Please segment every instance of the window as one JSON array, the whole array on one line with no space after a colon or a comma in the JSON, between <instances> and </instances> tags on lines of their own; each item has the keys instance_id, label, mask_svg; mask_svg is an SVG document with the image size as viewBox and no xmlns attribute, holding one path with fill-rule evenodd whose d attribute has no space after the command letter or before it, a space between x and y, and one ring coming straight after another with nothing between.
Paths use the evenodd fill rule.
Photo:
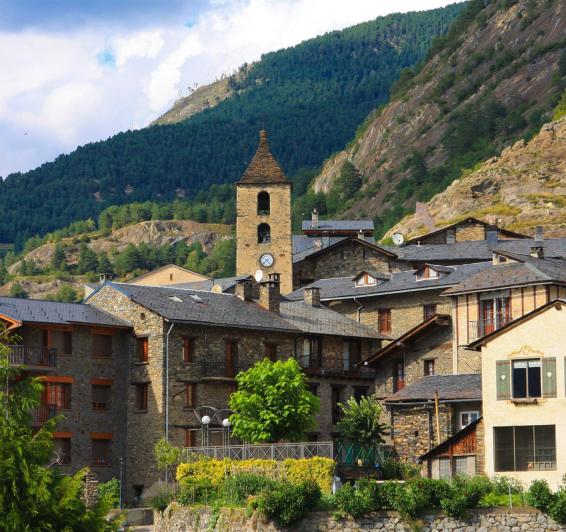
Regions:
<instances>
[{"instance_id":1,"label":"window","mask_svg":"<svg viewBox=\"0 0 566 532\"><path fill-rule=\"evenodd\" d=\"M195 447L195 429L185 429L185 447Z\"/></svg>"},{"instance_id":2,"label":"window","mask_svg":"<svg viewBox=\"0 0 566 532\"><path fill-rule=\"evenodd\" d=\"M71 438L68 436L58 436L57 433L54 433L53 442L53 449L55 458L58 460L58 465L67 465L71 464Z\"/></svg>"},{"instance_id":3,"label":"window","mask_svg":"<svg viewBox=\"0 0 566 532\"><path fill-rule=\"evenodd\" d=\"M63 355L68 355L72 354L72 331L51 331L49 336L46 333L42 339L42 343L44 347L53 347L57 349L58 354ZM45 333L48 331L44 331Z\"/></svg>"},{"instance_id":4,"label":"window","mask_svg":"<svg viewBox=\"0 0 566 532\"><path fill-rule=\"evenodd\" d=\"M442 479L448 479L452 477L451 469L451 465L450 458L445 457L443 458L439 458L439 478Z\"/></svg>"},{"instance_id":5,"label":"window","mask_svg":"<svg viewBox=\"0 0 566 532\"><path fill-rule=\"evenodd\" d=\"M366 286L372 286L377 284L377 280L375 277L371 275L366 272L365 272L359 276L356 280L355 282L355 286L359 287Z\"/></svg>"},{"instance_id":6,"label":"window","mask_svg":"<svg viewBox=\"0 0 566 532\"><path fill-rule=\"evenodd\" d=\"M454 458L454 472L456 476L468 475L468 458L470 457L464 456L458 456Z\"/></svg>"},{"instance_id":7,"label":"window","mask_svg":"<svg viewBox=\"0 0 566 532\"><path fill-rule=\"evenodd\" d=\"M268 192L263 191L258 194L257 201L257 211L259 215L266 215L270 214L270 196Z\"/></svg>"},{"instance_id":8,"label":"window","mask_svg":"<svg viewBox=\"0 0 566 532\"><path fill-rule=\"evenodd\" d=\"M149 354L148 345L148 337L142 337L137 339L137 354L138 362L148 362L148 352Z\"/></svg>"},{"instance_id":9,"label":"window","mask_svg":"<svg viewBox=\"0 0 566 532\"><path fill-rule=\"evenodd\" d=\"M437 304L426 304L424 305L423 306L423 316L424 322L434 316L437 312Z\"/></svg>"},{"instance_id":10,"label":"window","mask_svg":"<svg viewBox=\"0 0 566 532\"><path fill-rule=\"evenodd\" d=\"M92 384L92 407L94 411L108 411L110 407L110 403L111 389L110 385Z\"/></svg>"},{"instance_id":11,"label":"window","mask_svg":"<svg viewBox=\"0 0 566 532\"><path fill-rule=\"evenodd\" d=\"M228 378L234 378L236 374L236 370L238 353L238 344L236 340L225 340L225 357L224 376Z\"/></svg>"},{"instance_id":12,"label":"window","mask_svg":"<svg viewBox=\"0 0 566 532\"><path fill-rule=\"evenodd\" d=\"M498 297L500 298L488 299L481 301L480 310L480 320L479 335L482 336L489 334L505 325L511 321L511 303L509 297Z\"/></svg>"},{"instance_id":13,"label":"window","mask_svg":"<svg viewBox=\"0 0 566 532\"><path fill-rule=\"evenodd\" d=\"M55 406L57 410L67 410L71 409L71 392L72 388L70 383L61 383L47 382L45 389L45 404Z\"/></svg>"},{"instance_id":14,"label":"window","mask_svg":"<svg viewBox=\"0 0 566 532\"><path fill-rule=\"evenodd\" d=\"M556 470L556 456L555 425L541 425L539 426L522 426L494 427L494 446L495 472L511 471Z\"/></svg>"},{"instance_id":15,"label":"window","mask_svg":"<svg viewBox=\"0 0 566 532\"><path fill-rule=\"evenodd\" d=\"M541 359L532 359L530 360L516 360L512 362L512 394L513 398L536 398L541 397Z\"/></svg>"},{"instance_id":16,"label":"window","mask_svg":"<svg viewBox=\"0 0 566 532\"><path fill-rule=\"evenodd\" d=\"M431 376L435 375L435 360L424 360L424 375L427 376Z\"/></svg>"},{"instance_id":17,"label":"window","mask_svg":"<svg viewBox=\"0 0 566 532\"><path fill-rule=\"evenodd\" d=\"M356 368L355 367L361 360L361 346L360 341L356 340L344 340L343 366L346 371Z\"/></svg>"},{"instance_id":18,"label":"window","mask_svg":"<svg viewBox=\"0 0 566 532\"><path fill-rule=\"evenodd\" d=\"M437 271L433 269L428 266L425 266L416 271L416 280L418 281L430 279L436 279L440 276L438 271Z\"/></svg>"},{"instance_id":19,"label":"window","mask_svg":"<svg viewBox=\"0 0 566 532\"><path fill-rule=\"evenodd\" d=\"M303 339L303 350L300 365L305 368L310 369L318 369L322 367L322 358L321 343L319 337L307 337Z\"/></svg>"},{"instance_id":20,"label":"window","mask_svg":"<svg viewBox=\"0 0 566 532\"><path fill-rule=\"evenodd\" d=\"M147 411L148 407L148 391L149 387L148 383L135 384L136 390L136 411Z\"/></svg>"},{"instance_id":21,"label":"window","mask_svg":"<svg viewBox=\"0 0 566 532\"><path fill-rule=\"evenodd\" d=\"M479 412L477 411L463 411L465 412L460 412L460 428L463 428L467 426L471 423L475 421L479 418Z\"/></svg>"},{"instance_id":22,"label":"window","mask_svg":"<svg viewBox=\"0 0 566 532\"><path fill-rule=\"evenodd\" d=\"M391 334L391 309L378 309L378 329L380 333L385 334Z\"/></svg>"},{"instance_id":23,"label":"window","mask_svg":"<svg viewBox=\"0 0 566 532\"><path fill-rule=\"evenodd\" d=\"M111 436L105 436L101 437L92 437L92 459L93 465L107 465L110 463L111 455Z\"/></svg>"},{"instance_id":24,"label":"window","mask_svg":"<svg viewBox=\"0 0 566 532\"><path fill-rule=\"evenodd\" d=\"M196 407L196 383L186 383L185 386L185 400L184 407L188 409L192 409Z\"/></svg>"},{"instance_id":25,"label":"window","mask_svg":"<svg viewBox=\"0 0 566 532\"><path fill-rule=\"evenodd\" d=\"M396 392L404 388L405 386L405 379L404 364L403 360L398 360L393 363L393 391Z\"/></svg>"},{"instance_id":26,"label":"window","mask_svg":"<svg viewBox=\"0 0 566 532\"><path fill-rule=\"evenodd\" d=\"M270 342L266 342L264 343L265 349L265 357L272 361L276 361L277 359L277 344L272 343Z\"/></svg>"},{"instance_id":27,"label":"window","mask_svg":"<svg viewBox=\"0 0 566 532\"><path fill-rule=\"evenodd\" d=\"M267 224L263 223L258 226L258 243L269 243L271 242L270 231L270 226Z\"/></svg>"},{"instance_id":28,"label":"window","mask_svg":"<svg viewBox=\"0 0 566 532\"><path fill-rule=\"evenodd\" d=\"M367 397L369 388L366 386L354 386L354 398L359 402L362 397Z\"/></svg>"},{"instance_id":29,"label":"window","mask_svg":"<svg viewBox=\"0 0 566 532\"><path fill-rule=\"evenodd\" d=\"M112 336L108 334L93 334L93 355L99 357L111 357L112 353Z\"/></svg>"},{"instance_id":30,"label":"window","mask_svg":"<svg viewBox=\"0 0 566 532\"><path fill-rule=\"evenodd\" d=\"M184 363L191 363L194 361L195 343L195 337L183 337L183 359Z\"/></svg>"},{"instance_id":31,"label":"window","mask_svg":"<svg viewBox=\"0 0 566 532\"><path fill-rule=\"evenodd\" d=\"M331 408L332 424L336 424L342 416L342 411L338 404L342 402L342 394L343 386L331 386L331 398L332 396L331 404Z\"/></svg>"}]
</instances>

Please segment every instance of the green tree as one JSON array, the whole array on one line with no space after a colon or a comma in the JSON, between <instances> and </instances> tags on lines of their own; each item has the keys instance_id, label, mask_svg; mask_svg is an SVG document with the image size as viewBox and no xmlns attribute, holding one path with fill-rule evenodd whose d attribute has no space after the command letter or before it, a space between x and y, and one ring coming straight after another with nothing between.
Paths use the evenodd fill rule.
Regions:
<instances>
[{"instance_id":1,"label":"green tree","mask_svg":"<svg viewBox=\"0 0 566 532\"><path fill-rule=\"evenodd\" d=\"M50 264L50 269L53 271L64 271L66 268L66 259L64 247L59 243L57 243L54 249L53 255Z\"/></svg>"},{"instance_id":2,"label":"green tree","mask_svg":"<svg viewBox=\"0 0 566 532\"><path fill-rule=\"evenodd\" d=\"M25 290L20 283L14 283L10 288L10 293L9 291L10 297L25 299L29 298L27 291L25 291Z\"/></svg>"},{"instance_id":3,"label":"green tree","mask_svg":"<svg viewBox=\"0 0 566 532\"><path fill-rule=\"evenodd\" d=\"M342 197L343 201L349 199L361 188L363 181L360 173L353 163L347 160L341 166L340 174L336 180L335 187Z\"/></svg>"},{"instance_id":4,"label":"green tree","mask_svg":"<svg viewBox=\"0 0 566 532\"><path fill-rule=\"evenodd\" d=\"M229 405L234 412L230 419L234 435L250 443L275 442L284 439L291 441L301 441L314 426L316 414L320 407L320 399L307 390L306 377L295 359L273 362L265 359L248 370L236 375L237 391L230 396Z\"/></svg>"},{"instance_id":5,"label":"green tree","mask_svg":"<svg viewBox=\"0 0 566 532\"><path fill-rule=\"evenodd\" d=\"M116 530L115 526L104 520L108 507L104 497L93 510L87 509L82 497L84 470L71 477L61 476L56 470L57 458L54 454L52 440L56 419L49 420L38 430L32 430L30 410L39 406L43 386L39 379L30 377L20 378L19 370L9 364L8 359L10 339L4 328L0 332L0 382L12 382L10 387L0 389L0 408L2 412L0 419L0 530L8 532L33 531L69 531L82 532Z\"/></svg>"},{"instance_id":6,"label":"green tree","mask_svg":"<svg viewBox=\"0 0 566 532\"><path fill-rule=\"evenodd\" d=\"M566 116L566 90L562 95L554 111L553 116L553 120L558 120L565 116Z\"/></svg>"},{"instance_id":7,"label":"green tree","mask_svg":"<svg viewBox=\"0 0 566 532\"><path fill-rule=\"evenodd\" d=\"M77 292L72 286L67 284L63 284L58 290L55 294L48 296L46 299L53 301L63 302L67 302L71 303L73 302L77 302L79 298Z\"/></svg>"},{"instance_id":8,"label":"green tree","mask_svg":"<svg viewBox=\"0 0 566 532\"><path fill-rule=\"evenodd\" d=\"M84 274L88 272L95 272L98 268L98 262L96 254L93 250L90 249L86 243L82 243L79 249L78 274Z\"/></svg>"},{"instance_id":9,"label":"green tree","mask_svg":"<svg viewBox=\"0 0 566 532\"><path fill-rule=\"evenodd\" d=\"M113 266L107 254L102 250L98 255L98 273L105 274L112 274L114 270L113 271Z\"/></svg>"},{"instance_id":10,"label":"green tree","mask_svg":"<svg viewBox=\"0 0 566 532\"><path fill-rule=\"evenodd\" d=\"M338 427L341 432L341 438L345 440L363 445L372 445L384 443L383 435L387 429L387 425L383 424L380 420L382 412L382 407L375 397L371 396L363 396L357 401L353 396L348 400L346 404L338 404L344 413L338 423Z\"/></svg>"}]
</instances>

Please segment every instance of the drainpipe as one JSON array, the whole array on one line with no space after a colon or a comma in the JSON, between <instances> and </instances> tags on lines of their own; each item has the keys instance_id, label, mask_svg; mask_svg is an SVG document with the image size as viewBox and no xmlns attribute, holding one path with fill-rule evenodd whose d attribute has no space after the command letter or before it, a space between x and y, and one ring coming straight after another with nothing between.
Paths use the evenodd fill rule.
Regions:
<instances>
[{"instance_id":1,"label":"drainpipe","mask_svg":"<svg viewBox=\"0 0 566 532\"><path fill-rule=\"evenodd\" d=\"M174 326L174 322L172 322L166 334L165 351L165 439L168 443L169 439L169 337L171 332Z\"/></svg>"},{"instance_id":2,"label":"drainpipe","mask_svg":"<svg viewBox=\"0 0 566 532\"><path fill-rule=\"evenodd\" d=\"M356 308L357 314L357 320L359 324L361 321L361 311L366 307L355 298L353 298L353 300L358 306L357 310Z\"/></svg>"}]
</instances>

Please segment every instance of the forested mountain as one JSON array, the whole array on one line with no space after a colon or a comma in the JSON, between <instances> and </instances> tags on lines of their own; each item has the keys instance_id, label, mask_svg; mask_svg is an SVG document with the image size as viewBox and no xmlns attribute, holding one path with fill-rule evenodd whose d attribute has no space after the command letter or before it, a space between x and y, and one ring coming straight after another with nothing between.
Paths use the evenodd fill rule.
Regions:
<instances>
[{"instance_id":1,"label":"forested mountain","mask_svg":"<svg viewBox=\"0 0 566 532\"><path fill-rule=\"evenodd\" d=\"M372 113L346 149L330 158L314 182L313 190L301 200L305 211L313 205L332 215L353 216L375 216L376 228L383 233L406 214L413 211L416 201L426 201L445 188L466 170L498 154L521 138L528 140L550 119L558 100L566 88L566 3L561 0L472 0L452 26L448 34L435 42L425 63L412 71L405 71L393 90L390 102ZM359 177L357 189L352 190L343 173L352 174L352 167ZM505 196L498 200L504 204Z\"/></svg>"},{"instance_id":2,"label":"forested mountain","mask_svg":"<svg viewBox=\"0 0 566 532\"><path fill-rule=\"evenodd\" d=\"M415 65L424 58L434 36L445 33L451 22L461 9L462 3L427 12L391 15L307 41L295 47L267 54L257 64L246 65L239 75L229 79L231 96L214 107L198 113L180 123L121 133L105 141L89 144L29 172L10 175L0 183L0 242L14 241L19 248L27 237L60 228L74 221L94 217L108 206L151 199L170 200L180 197L191 197L215 183L231 183L239 178L257 145L257 131L264 128L269 130L273 151L288 175L295 176L296 193L303 192L313 174L304 170L316 168L332 153L343 146L353 135L358 125L371 110L388 99L391 86L404 68Z\"/></svg>"}]
</instances>

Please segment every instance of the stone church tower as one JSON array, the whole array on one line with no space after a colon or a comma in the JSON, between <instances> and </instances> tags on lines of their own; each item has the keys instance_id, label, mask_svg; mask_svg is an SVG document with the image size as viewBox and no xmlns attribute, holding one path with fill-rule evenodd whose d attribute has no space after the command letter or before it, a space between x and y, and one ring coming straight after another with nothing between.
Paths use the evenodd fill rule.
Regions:
<instances>
[{"instance_id":1,"label":"stone church tower","mask_svg":"<svg viewBox=\"0 0 566 532\"><path fill-rule=\"evenodd\" d=\"M237 219L236 226L237 248L237 275L254 275L260 268L264 273L264 280L271 273L280 273L281 293L285 294L292 291L292 245L291 222L291 184L270 152L266 131L260 131L260 139L259 146L251 162L237 185Z\"/></svg>"}]
</instances>

